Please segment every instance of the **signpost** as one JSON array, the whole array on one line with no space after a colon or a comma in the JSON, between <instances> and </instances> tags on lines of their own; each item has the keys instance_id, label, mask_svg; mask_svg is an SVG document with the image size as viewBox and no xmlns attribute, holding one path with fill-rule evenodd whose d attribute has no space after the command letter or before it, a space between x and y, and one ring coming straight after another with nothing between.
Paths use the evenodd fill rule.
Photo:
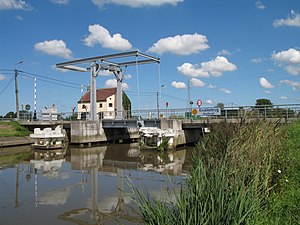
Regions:
<instances>
[{"instance_id":1,"label":"signpost","mask_svg":"<svg viewBox=\"0 0 300 225\"><path fill-rule=\"evenodd\" d=\"M198 107L202 106L202 100L198 99L200 100L197 100L197 105Z\"/></svg>"},{"instance_id":2,"label":"signpost","mask_svg":"<svg viewBox=\"0 0 300 225\"><path fill-rule=\"evenodd\" d=\"M221 115L221 108L212 107L210 108L200 108L199 106L199 115L202 116L214 116Z\"/></svg>"},{"instance_id":3,"label":"signpost","mask_svg":"<svg viewBox=\"0 0 300 225\"><path fill-rule=\"evenodd\" d=\"M194 115L194 116L198 114L198 109L193 109L192 111L192 115Z\"/></svg>"}]
</instances>

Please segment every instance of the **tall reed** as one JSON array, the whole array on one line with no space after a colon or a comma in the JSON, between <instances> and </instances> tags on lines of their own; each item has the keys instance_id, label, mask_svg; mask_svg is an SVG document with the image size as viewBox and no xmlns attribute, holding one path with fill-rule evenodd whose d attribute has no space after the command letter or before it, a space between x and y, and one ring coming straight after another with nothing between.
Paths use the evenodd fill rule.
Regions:
<instances>
[{"instance_id":1,"label":"tall reed","mask_svg":"<svg viewBox=\"0 0 300 225\"><path fill-rule=\"evenodd\" d=\"M270 191L275 184L274 177L277 166L281 162L275 159L281 148L281 135L275 125L264 123L240 125L219 124L212 128L212 132L203 139L197 146L191 164L190 172L184 184L174 200L170 198L164 200L156 199L133 188L134 192L134 198L140 209L140 215L146 224L187 224L191 225L200 224L257 224L259 221L259 216L266 204Z\"/></svg>"}]
</instances>

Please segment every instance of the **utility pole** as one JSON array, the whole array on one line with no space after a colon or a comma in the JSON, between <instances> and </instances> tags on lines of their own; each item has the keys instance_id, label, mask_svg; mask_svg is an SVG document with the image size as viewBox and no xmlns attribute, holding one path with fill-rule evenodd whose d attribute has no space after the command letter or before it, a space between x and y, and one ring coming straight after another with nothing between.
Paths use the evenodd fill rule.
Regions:
<instances>
[{"instance_id":1,"label":"utility pole","mask_svg":"<svg viewBox=\"0 0 300 225\"><path fill-rule=\"evenodd\" d=\"M16 107L17 121L21 120L20 119L19 106L18 89L18 76L19 72L16 67L19 64L21 64L25 61L19 61L19 62L15 64L15 71L14 69L15 75L15 91L16 103Z\"/></svg>"},{"instance_id":2,"label":"utility pole","mask_svg":"<svg viewBox=\"0 0 300 225\"><path fill-rule=\"evenodd\" d=\"M191 98L190 94L191 90L191 84L190 86L191 81L190 83L190 76L188 79L188 86L187 101L187 108L190 108L192 106L191 103Z\"/></svg>"},{"instance_id":3,"label":"utility pole","mask_svg":"<svg viewBox=\"0 0 300 225\"><path fill-rule=\"evenodd\" d=\"M18 90L18 78L17 80L18 76L18 71L19 70L15 69L15 91L16 103L16 107L17 121L21 120L20 119L19 106Z\"/></svg>"}]
</instances>

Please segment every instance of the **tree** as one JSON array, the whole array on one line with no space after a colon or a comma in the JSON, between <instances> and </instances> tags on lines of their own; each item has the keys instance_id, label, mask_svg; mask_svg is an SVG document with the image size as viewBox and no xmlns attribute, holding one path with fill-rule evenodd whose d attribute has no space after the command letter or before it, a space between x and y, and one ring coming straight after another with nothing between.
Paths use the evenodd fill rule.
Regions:
<instances>
[{"instance_id":1,"label":"tree","mask_svg":"<svg viewBox=\"0 0 300 225\"><path fill-rule=\"evenodd\" d=\"M224 103L218 103L217 102L216 107L219 108L223 109L224 107Z\"/></svg>"},{"instance_id":2,"label":"tree","mask_svg":"<svg viewBox=\"0 0 300 225\"><path fill-rule=\"evenodd\" d=\"M7 113L4 117L5 118L15 118L16 116L17 115L13 112L11 111Z\"/></svg>"},{"instance_id":3,"label":"tree","mask_svg":"<svg viewBox=\"0 0 300 225\"><path fill-rule=\"evenodd\" d=\"M131 102L129 98L128 97L125 92L122 92L122 104L123 108L125 111L125 116L128 118L132 117L131 116Z\"/></svg>"},{"instance_id":4,"label":"tree","mask_svg":"<svg viewBox=\"0 0 300 225\"><path fill-rule=\"evenodd\" d=\"M273 105L274 104L270 101L272 100L266 99L257 99L255 105L258 106L265 106L272 107Z\"/></svg>"}]
</instances>

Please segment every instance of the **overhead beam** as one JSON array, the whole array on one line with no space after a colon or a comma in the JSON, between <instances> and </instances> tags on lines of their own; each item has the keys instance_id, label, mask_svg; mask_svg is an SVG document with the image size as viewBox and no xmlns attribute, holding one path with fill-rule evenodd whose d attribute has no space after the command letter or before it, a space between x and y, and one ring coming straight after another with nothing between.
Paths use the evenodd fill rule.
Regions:
<instances>
[{"instance_id":1,"label":"overhead beam","mask_svg":"<svg viewBox=\"0 0 300 225\"><path fill-rule=\"evenodd\" d=\"M153 63L153 60L148 59L146 60L141 60L126 62L117 64L120 66L128 66L137 65L146 64ZM159 63L159 62L160 61L156 62Z\"/></svg>"},{"instance_id":2,"label":"overhead beam","mask_svg":"<svg viewBox=\"0 0 300 225\"><path fill-rule=\"evenodd\" d=\"M66 62L56 64L56 67L59 68L63 68L66 66L78 64L82 64L96 61L105 62L106 60L119 58L126 57L136 57L140 56L148 59L147 63L155 63L153 62L159 63L161 59L153 57L146 54L142 53L138 51L130 51L132 52L128 52L113 54L101 56L92 57L81 59L74 60ZM109 63L121 64L125 65L126 63L127 62L121 63L111 62ZM130 62L128 65L134 65L134 64ZM141 62L143 61L145 60L141 60Z\"/></svg>"},{"instance_id":3,"label":"overhead beam","mask_svg":"<svg viewBox=\"0 0 300 225\"><path fill-rule=\"evenodd\" d=\"M60 67L58 68L65 69L81 72L86 72L90 69L88 68L87 68L71 65L67 65L65 66Z\"/></svg>"}]
</instances>

